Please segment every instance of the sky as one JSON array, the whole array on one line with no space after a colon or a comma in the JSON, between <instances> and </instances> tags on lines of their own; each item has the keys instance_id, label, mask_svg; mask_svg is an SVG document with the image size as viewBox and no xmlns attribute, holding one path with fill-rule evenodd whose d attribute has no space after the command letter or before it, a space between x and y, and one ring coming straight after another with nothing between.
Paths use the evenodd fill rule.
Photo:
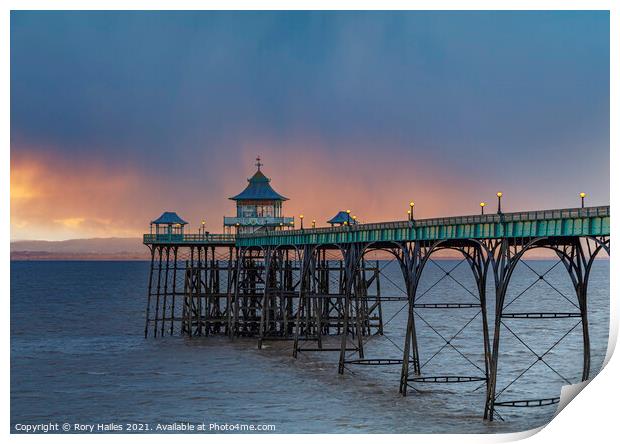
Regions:
<instances>
[{"instance_id":1,"label":"sky","mask_svg":"<svg viewBox=\"0 0 620 444\"><path fill-rule=\"evenodd\" d=\"M574 12L52 12L11 12L11 239L55 240L96 237L134 237L148 231L148 223L165 211L176 211L196 231L204 218L210 232L222 232L222 217L235 215L234 202L227 199L244 190L258 154L275 190L291 199L285 203L284 214L316 221L319 227L339 210L350 209L363 223L405 219L409 201L414 200L416 218L477 214L480 201L488 202L487 211L495 209L495 192L502 190L504 212L579 206L579 192L586 192L588 205L609 205L609 13L604 11Z\"/></svg>"}]
</instances>

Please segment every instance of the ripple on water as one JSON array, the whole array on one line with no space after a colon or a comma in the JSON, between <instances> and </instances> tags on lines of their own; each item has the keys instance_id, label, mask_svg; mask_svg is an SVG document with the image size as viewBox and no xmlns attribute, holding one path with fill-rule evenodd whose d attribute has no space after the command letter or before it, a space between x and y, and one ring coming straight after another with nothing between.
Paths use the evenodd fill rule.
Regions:
<instances>
[{"instance_id":1,"label":"ripple on water","mask_svg":"<svg viewBox=\"0 0 620 444\"><path fill-rule=\"evenodd\" d=\"M280 342L266 343L260 351L252 339L231 340L217 337L143 339L144 282L149 265L141 262L119 263L68 262L56 263L12 263L11 268L11 422L46 422L52 420L89 423L114 421L163 422L251 422L275 424L279 432L395 433L432 432L494 433L530 429L546 422L554 414L554 406L541 409L504 409L499 412L509 420L490 423L481 420L485 390L471 393L472 386L425 386L404 399L398 394L399 366L352 368L355 374L337 375L338 353L302 353L297 360L291 358L292 345ZM609 268L607 262L594 265L589 302L593 369L599 369L606 351L608 326ZM544 390L558 395L562 382L544 373L545 365L536 365L525 378L514 384L506 395L537 394ZM504 332L502 345L510 345L501 354L499 383L507 385L532 357ZM557 353L547 355L555 367L570 377L579 374L580 335L567 338ZM447 346L423 370L429 374L451 374L477 371ZM560 324L519 324L520 332L537 350L559 339ZM475 362L482 364L479 327L474 321L453 343ZM468 319L437 311L422 314L445 338L453 335ZM421 322L418 332L422 362L443 345L441 338ZM401 359L403 354L385 338L377 337L365 344L367 357L377 356ZM469 297L458 284L446 279L423 298L431 303L434 297ZM405 332L406 309L386 326L386 335L400 345ZM541 312L554 309L549 290L536 285L533 296ZM384 316L386 320L402 307L397 303L384 304ZM431 285L439 274L430 271L420 284L423 291ZM382 285L383 295L397 295L400 291L386 280ZM391 263L384 272L399 285L398 269ZM464 285L471 284L468 275L457 268L453 276ZM86 289L81 278L86 272L93 280ZM37 329L32 329L31 318L37 318ZM526 294L519 299L527 304ZM38 279L28 279L34 273Z\"/></svg>"}]
</instances>

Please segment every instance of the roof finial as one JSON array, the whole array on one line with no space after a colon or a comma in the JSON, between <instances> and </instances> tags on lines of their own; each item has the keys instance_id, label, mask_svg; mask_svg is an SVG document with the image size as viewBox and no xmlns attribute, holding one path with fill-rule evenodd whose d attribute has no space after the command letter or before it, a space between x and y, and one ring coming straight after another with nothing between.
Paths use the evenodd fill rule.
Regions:
<instances>
[{"instance_id":1,"label":"roof finial","mask_svg":"<svg viewBox=\"0 0 620 444\"><path fill-rule=\"evenodd\" d=\"M257 163L255 164L258 168L258 171L260 171L260 167L263 165L260 161L261 159L259 154L256 159Z\"/></svg>"}]
</instances>

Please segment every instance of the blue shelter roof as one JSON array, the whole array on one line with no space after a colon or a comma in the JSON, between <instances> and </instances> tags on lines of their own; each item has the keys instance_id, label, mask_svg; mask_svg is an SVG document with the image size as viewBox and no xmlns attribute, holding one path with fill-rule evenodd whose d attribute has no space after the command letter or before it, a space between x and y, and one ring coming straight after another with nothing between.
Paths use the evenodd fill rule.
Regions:
<instances>
[{"instance_id":1,"label":"blue shelter roof","mask_svg":"<svg viewBox=\"0 0 620 444\"><path fill-rule=\"evenodd\" d=\"M327 221L327 223L332 224L343 224L346 222L350 222L351 224L355 224L358 222L351 217L349 215L346 211L339 211L333 218Z\"/></svg>"},{"instance_id":2,"label":"blue shelter roof","mask_svg":"<svg viewBox=\"0 0 620 444\"><path fill-rule=\"evenodd\" d=\"M238 201L249 200L271 200L284 201L289 199L281 195L274 190L269 183L270 179L261 172L259 167L255 174L248 180L249 183L243 192L228 199Z\"/></svg>"},{"instance_id":3,"label":"blue shelter roof","mask_svg":"<svg viewBox=\"0 0 620 444\"><path fill-rule=\"evenodd\" d=\"M178 216L176 212L164 212L160 217L150 223L160 225L174 225L176 224L185 225L188 223L182 219Z\"/></svg>"}]
</instances>

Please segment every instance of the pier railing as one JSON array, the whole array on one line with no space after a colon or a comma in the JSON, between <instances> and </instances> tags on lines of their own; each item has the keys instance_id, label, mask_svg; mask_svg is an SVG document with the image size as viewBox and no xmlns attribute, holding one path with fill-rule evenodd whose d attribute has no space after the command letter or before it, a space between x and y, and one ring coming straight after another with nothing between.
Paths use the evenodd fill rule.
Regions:
<instances>
[{"instance_id":1,"label":"pier railing","mask_svg":"<svg viewBox=\"0 0 620 444\"><path fill-rule=\"evenodd\" d=\"M601 235L609 235L610 206L598 207L559 209L495 214L475 215L415 220L411 221L398 221L317 228L263 232L259 234L239 234L236 243L240 246L255 246L290 243L296 244L342 242L418 240L515 237L536 236Z\"/></svg>"},{"instance_id":2,"label":"pier railing","mask_svg":"<svg viewBox=\"0 0 620 444\"><path fill-rule=\"evenodd\" d=\"M170 243L177 243L181 244L186 243L230 243L231 245L235 243L236 237L234 234L171 234L166 233L162 234L143 234L143 244Z\"/></svg>"},{"instance_id":3,"label":"pier railing","mask_svg":"<svg viewBox=\"0 0 620 444\"><path fill-rule=\"evenodd\" d=\"M294 221L294 217L224 217L224 226L234 226L238 224L242 226L250 226L254 225L259 226L287 226L291 225Z\"/></svg>"},{"instance_id":4,"label":"pier railing","mask_svg":"<svg viewBox=\"0 0 620 444\"><path fill-rule=\"evenodd\" d=\"M264 231L236 235L232 234L145 234L142 241L146 244L167 243L188 244L209 243L245 246L280 245L286 243L306 244L313 243L444 239L486 238L536 236L609 235L610 206L605 206L594 207L545 210L508 213L463 216L361 224L333 227Z\"/></svg>"}]
</instances>

